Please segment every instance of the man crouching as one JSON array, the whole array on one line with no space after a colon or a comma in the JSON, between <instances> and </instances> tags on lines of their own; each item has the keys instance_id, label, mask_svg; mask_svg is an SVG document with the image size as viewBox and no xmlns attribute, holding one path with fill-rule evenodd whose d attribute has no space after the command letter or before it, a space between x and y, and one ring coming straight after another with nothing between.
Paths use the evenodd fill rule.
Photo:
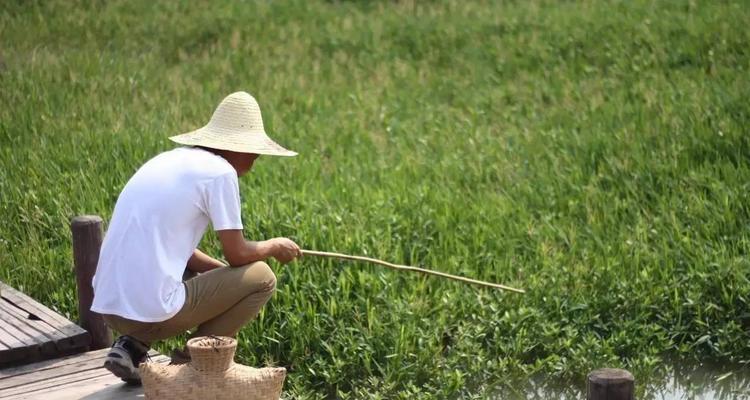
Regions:
<instances>
[{"instance_id":1,"label":"man crouching","mask_svg":"<svg viewBox=\"0 0 750 400\"><path fill-rule=\"evenodd\" d=\"M264 260L272 257L284 264L302 255L299 246L287 238L276 238L260 242L248 241L243 237L238 177L248 172L259 155L292 156L297 154L284 148L266 136L257 100L245 92L237 92L226 97L216 109L209 123L202 128L169 139L186 146L162 153L145 163L126 184L117 201L102 247L96 273L93 280L94 298L91 310L101 314L109 326L121 333L107 355L104 367L128 383L139 383L138 365L144 360L151 344L197 327L191 336L235 336L244 324L254 319L275 290L276 277ZM217 234L228 266L196 249L210 222ZM201 274L184 282L182 278L186 269ZM176 352L172 362L187 361L187 353Z\"/></svg>"}]
</instances>

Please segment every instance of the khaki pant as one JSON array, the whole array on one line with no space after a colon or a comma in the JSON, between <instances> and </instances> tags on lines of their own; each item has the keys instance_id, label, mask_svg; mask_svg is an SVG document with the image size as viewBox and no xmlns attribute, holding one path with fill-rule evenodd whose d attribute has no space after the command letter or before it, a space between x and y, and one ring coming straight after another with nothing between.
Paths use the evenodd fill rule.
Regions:
<instances>
[{"instance_id":1,"label":"khaki pant","mask_svg":"<svg viewBox=\"0 0 750 400\"><path fill-rule=\"evenodd\" d=\"M124 335L129 335L149 345L153 342L175 336L197 326L197 330L190 337L213 335L222 336L235 336L242 326L255 318L263 306L275 292L276 278L269 266L263 262L256 262L240 267L223 267L206 272L184 282L186 289L186 301L180 311L170 319L159 322L144 322L131 320L113 315L103 315L105 322L114 329Z\"/></svg>"}]
</instances>

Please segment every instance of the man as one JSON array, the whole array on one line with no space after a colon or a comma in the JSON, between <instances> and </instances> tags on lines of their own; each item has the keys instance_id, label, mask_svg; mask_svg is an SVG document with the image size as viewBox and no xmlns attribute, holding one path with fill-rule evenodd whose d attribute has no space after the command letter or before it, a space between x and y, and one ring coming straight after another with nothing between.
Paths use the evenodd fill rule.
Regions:
<instances>
[{"instance_id":1,"label":"man","mask_svg":"<svg viewBox=\"0 0 750 400\"><path fill-rule=\"evenodd\" d=\"M192 336L218 335L235 336L242 326L254 319L275 290L276 277L264 260L272 257L284 264L302 255L299 246L285 237L258 242L248 241L243 238L238 177L248 172L259 155L292 156L296 153L283 148L268 137L264 130L260 110L255 99L245 92L237 92L226 97L216 109L209 123L201 129L169 138L176 142L191 147L181 147L158 155L144 164L127 183L119 196L103 243L93 285L95 294L91 310L103 315L107 324L122 334L114 343L105 361L105 367L126 382L139 383L138 366L145 358L151 343L173 336L195 327ZM201 252L197 247L210 222L217 234L229 266ZM201 274L184 282L181 278L186 269ZM183 362L190 356L177 352Z\"/></svg>"}]
</instances>

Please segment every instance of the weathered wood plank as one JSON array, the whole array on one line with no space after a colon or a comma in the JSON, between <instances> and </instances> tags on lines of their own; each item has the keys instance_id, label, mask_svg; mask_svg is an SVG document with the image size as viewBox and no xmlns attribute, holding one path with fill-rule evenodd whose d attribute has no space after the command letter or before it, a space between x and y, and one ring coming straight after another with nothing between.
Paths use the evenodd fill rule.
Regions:
<instances>
[{"instance_id":1,"label":"weathered wood plank","mask_svg":"<svg viewBox=\"0 0 750 400\"><path fill-rule=\"evenodd\" d=\"M87 350L90 342L90 334L47 307L38 303L28 296L5 284L0 282L0 347L0 368L83 352Z\"/></svg>"},{"instance_id":2,"label":"weathered wood plank","mask_svg":"<svg viewBox=\"0 0 750 400\"><path fill-rule=\"evenodd\" d=\"M3 345L0 354L0 366L22 362L25 360L34 360L38 359L41 353L41 346L35 341L29 338L13 324L11 322L12 317L0 312L0 341Z\"/></svg>"},{"instance_id":3,"label":"weathered wood plank","mask_svg":"<svg viewBox=\"0 0 750 400\"><path fill-rule=\"evenodd\" d=\"M11 315L15 318L23 322L27 325L45 336L50 340L55 342L66 338L67 337L44 320L35 318L31 314L7 301L3 300L0 300L0 309Z\"/></svg>"},{"instance_id":4,"label":"weathered wood plank","mask_svg":"<svg viewBox=\"0 0 750 400\"><path fill-rule=\"evenodd\" d=\"M60 363L51 368L48 366L41 366L30 373L20 374L8 379L4 379L0 380L0 394L3 390L25 385L29 385L62 377L69 375L78 374L92 370L102 370L105 357L108 350L103 348L101 352L97 352L95 357L86 357L76 356L69 362L64 364ZM158 362L163 361L166 357L160 355L153 350L150 354L152 362Z\"/></svg>"},{"instance_id":5,"label":"weathered wood plank","mask_svg":"<svg viewBox=\"0 0 750 400\"><path fill-rule=\"evenodd\" d=\"M85 330L72 323L64 317L44 305L40 304L30 297L15 289L1 282L0 283L1 297L14 304L15 306L24 310L30 314L46 321L51 325L64 334L69 337L77 336Z\"/></svg>"},{"instance_id":6,"label":"weathered wood plank","mask_svg":"<svg viewBox=\"0 0 750 400\"><path fill-rule=\"evenodd\" d=\"M0 314L0 336L4 342L8 344L12 348L24 347L36 344L36 342L28 338L21 332L7 321L1 318Z\"/></svg>"},{"instance_id":7,"label":"weathered wood plank","mask_svg":"<svg viewBox=\"0 0 750 400\"><path fill-rule=\"evenodd\" d=\"M2 354L0 354L2 363L6 365L11 365L15 364L20 363L27 359L28 352L26 348L16 347L18 348L10 348L6 350L2 351Z\"/></svg>"},{"instance_id":8,"label":"weathered wood plank","mask_svg":"<svg viewBox=\"0 0 750 400\"><path fill-rule=\"evenodd\" d=\"M6 307L0 306L0 319L4 320L8 324L13 327L22 334L30 341L39 345L42 346L46 343L53 345L51 338L40 332L27 323L25 318L21 317L16 313L8 312L10 311ZM0 302L1 304L5 302Z\"/></svg>"},{"instance_id":9,"label":"weathered wood plank","mask_svg":"<svg viewBox=\"0 0 750 400\"><path fill-rule=\"evenodd\" d=\"M0 341L3 345L5 347L9 349L16 348L23 345L23 343L10 333L5 331L5 329L0 325Z\"/></svg>"},{"instance_id":10,"label":"weathered wood plank","mask_svg":"<svg viewBox=\"0 0 750 400\"><path fill-rule=\"evenodd\" d=\"M52 379L58 378L73 374L79 374L87 371L101 369L105 358L96 358L87 360L83 362L76 362L71 364L60 366L56 368L17 376L11 379L7 379L0 381L0 394L4 390L26 385L30 385L42 382L46 382Z\"/></svg>"},{"instance_id":11,"label":"weathered wood plank","mask_svg":"<svg viewBox=\"0 0 750 400\"><path fill-rule=\"evenodd\" d=\"M142 396L142 390L125 385L116 377L103 368L103 361L108 349L103 349L98 351L85 353L60 360L52 360L5 371L6 377L0 380L0 399L51 398L57 399L78 398L84 397L92 399L129 398L126 396ZM151 350L151 362L168 362L169 358Z\"/></svg>"},{"instance_id":12,"label":"weathered wood plank","mask_svg":"<svg viewBox=\"0 0 750 400\"><path fill-rule=\"evenodd\" d=\"M110 372L102 368L100 369L89 370L48 379L42 381L38 381L24 385L0 390L0 399L7 397L22 395L40 391L54 389L62 385L81 382L87 380L101 377L110 376L118 380L120 380L113 376Z\"/></svg>"},{"instance_id":13,"label":"weathered wood plank","mask_svg":"<svg viewBox=\"0 0 750 400\"><path fill-rule=\"evenodd\" d=\"M0 306L0 319L6 324L13 327L19 332L25 336L22 340L28 345L24 347L28 353L23 355L24 359L31 360L39 359L43 357L56 357L59 353L56 344L44 335L27 325L23 319L19 319L16 315L7 312ZM17 355L16 360L20 360ZM9 362L7 360L3 362Z\"/></svg>"},{"instance_id":14,"label":"weathered wood plank","mask_svg":"<svg viewBox=\"0 0 750 400\"><path fill-rule=\"evenodd\" d=\"M45 317L50 321L64 324L69 321L56 312L41 304L32 298L18 290L0 281L0 296L20 308L24 309L40 318ZM33 309L28 311L27 307Z\"/></svg>"},{"instance_id":15,"label":"weathered wood plank","mask_svg":"<svg viewBox=\"0 0 750 400\"><path fill-rule=\"evenodd\" d=\"M14 349L23 349L24 352L28 353L29 357L36 357L41 352L39 343L25 335L25 334L7 321L0 314L0 335L3 339L4 342Z\"/></svg>"},{"instance_id":16,"label":"weathered wood plank","mask_svg":"<svg viewBox=\"0 0 750 400\"><path fill-rule=\"evenodd\" d=\"M66 383L56 387L15 395L8 397L4 397L3 400L29 400L33 399L76 400L84 399L89 400L144 400L144 392L143 387L128 385L111 375L92 378L82 381Z\"/></svg>"},{"instance_id":17,"label":"weathered wood plank","mask_svg":"<svg viewBox=\"0 0 750 400\"><path fill-rule=\"evenodd\" d=\"M3 380L17 376L32 373L37 373L45 370L57 368L67 365L74 364L80 362L85 362L89 360L96 359L103 361L109 349L103 349L99 350L60 358L48 360L22 366L10 368L0 369L0 383L1 385Z\"/></svg>"}]
</instances>

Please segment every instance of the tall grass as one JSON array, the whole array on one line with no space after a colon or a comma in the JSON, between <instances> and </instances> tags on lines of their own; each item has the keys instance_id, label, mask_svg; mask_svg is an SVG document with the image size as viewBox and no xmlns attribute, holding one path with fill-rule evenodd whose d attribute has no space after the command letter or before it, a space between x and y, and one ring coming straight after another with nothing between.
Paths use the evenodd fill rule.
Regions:
<instances>
[{"instance_id":1,"label":"tall grass","mask_svg":"<svg viewBox=\"0 0 750 400\"><path fill-rule=\"evenodd\" d=\"M293 398L487 398L518 378L537 372L578 382L587 371L600 366L627 367L643 378L672 356L724 362L750 361L749 161L750 157L750 7L743 1L583 2L305 2L5 1L0 12L0 279L76 319L76 303L68 220L86 212L109 218L120 189L143 161L173 146L165 137L201 127L224 95L246 89L258 98L269 134L301 155L293 159L262 158L241 185L246 236L257 239L288 235L306 248L362 254L523 287L529 293L519 296L361 265L309 258L287 266L273 265L279 279L279 290L259 319L241 332L240 361L251 364L276 364L291 368L286 390ZM216 237L208 234L202 247L218 256Z\"/></svg>"}]
</instances>

